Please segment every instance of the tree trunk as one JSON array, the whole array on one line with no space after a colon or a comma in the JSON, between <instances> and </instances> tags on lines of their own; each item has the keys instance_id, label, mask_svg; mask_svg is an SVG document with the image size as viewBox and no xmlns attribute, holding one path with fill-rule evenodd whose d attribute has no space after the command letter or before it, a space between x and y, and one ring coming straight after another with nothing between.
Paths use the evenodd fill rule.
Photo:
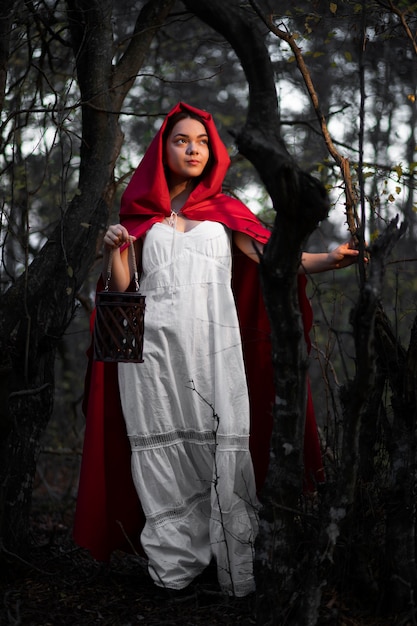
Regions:
<instances>
[{"instance_id":1,"label":"tree trunk","mask_svg":"<svg viewBox=\"0 0 417 626\"><path fill-rule=\"evenodd\" d=\"M377 367L375 343L375 326L380 308L380 297L384 280L386 263L389 256L398 239L404 234L405 226L397 227L397 220L393 220L372 245L370 255L372 259L367 277L360 294L358 302L351 316L355 343L356 369L355 376L341 392L343 411L343 438L340 467L336 482L331 491L327 490L327 497L322 505L327 517L324 523L320 543L323 547L327 545L324 555L329 562L336 556L338 566L350 571L354 575L356 568L361 573L364 555L356 563L356 550L344 552L345 547L354 544L358 526L361 526L362 508L356 504L363 485L359 468L365 469L365 464L359 453L370 454L370 450L360 446L369 434L369 424L364 423L370 407L369 402L376 389L375 378L377 374ZM367 595L369 602L375 591L374 582L370 576L367 580L371 586ZM329 541L328 528L334 528ZM383 360L383 353L379 351L379 361Z\"/></svg>"},{"instance_id":2,"label":"tree trunk","mask_svg":"<svg viewBox=\"0 0 417 626\"><path fill-rule=\"evenodd\" d=\"M3 110L3 106L5 95L7 76L7 68L9 53L10 36L13 13L12 10L16 0L2 0L0 8L0 111Z\"/></svg>"},{"instance_id":3,"label":"tree trunk","mask_svg":"<svg viewBox=\"0 0 417 626\"><path fill-rule=\"evenodd\" d=\"M273 413L274 419L269 472L262 494L264 509L258 547L258 623L279 623L287 620L298 625L315 624L321 598L321 582L317 579L318 571L315 554L317 531L312 523L313 519L302 507L304 433L306 409L306 390L308 359L302 326L297 291L297 275L301 250L312 230L327 214L326 194L319 184L293 167L276 171L274 182L277 194L273 199L277 211L273 233L261 263L261 274L264 297L271 324L272 352L276 398ZM281 190L277 187L281 179Z\"/></svg>"},{"instance_id":4,"label":"tree trunk","mask_svg":"<svg viewBox=\"0 0 417 626\"><path fill-rule=\"evenodd\" d=\"M377 316L377 347L380 357L384 362L392 394L391 400L393 413L392 423L389 434L386 438L389 457L389 479L386 488L387 509L386 514L386 578L389 582L385 594L385 603L392 612L401 611L404 606L413 605L413 598L417 588L416 539L416 505L417 467L416 463L417 443L417 317L414 322L411 333L410 343L407 353L401 347L384 312L380 309Z\"/></svg>"}]
</instances>

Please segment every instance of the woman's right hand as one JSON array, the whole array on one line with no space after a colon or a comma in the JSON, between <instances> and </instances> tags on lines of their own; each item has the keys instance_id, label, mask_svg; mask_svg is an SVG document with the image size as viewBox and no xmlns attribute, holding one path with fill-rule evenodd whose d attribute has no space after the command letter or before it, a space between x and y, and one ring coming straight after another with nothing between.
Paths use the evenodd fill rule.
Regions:
<instances>
[{"instance_id":1,"label":"woman's right hand","mask_svg":"<svg viewBox=\"0 0 417 626\"><path fill-rule=\"evenodd\" d=\"M110 225L104 236L103 242L105 246L109 249L116 249L125 243L131 242L135 240L135 238L129 235L128 231L123 225L119 224Z\"/></svg>"},{"instance_id":2,"label":"woman's right hand","mask_svg":"<svg viewBox=\"0 0 417 626\"><path fill-rule=\"evenodd\" d=\"M104 244L103 257L103 264L102 275L105 282L107 281L109 270L109 262L110 256L112 256L111 267L111 279L109 284L110 290L123 292L128 288L133 276L133 272L128 259L127 248L121 253L113 254L113 251L118 251L124 243L133 243L136 238L130 235L126 228L120 224L115 224L108 227L103 239Z\"/></svg>"}]
</instances>

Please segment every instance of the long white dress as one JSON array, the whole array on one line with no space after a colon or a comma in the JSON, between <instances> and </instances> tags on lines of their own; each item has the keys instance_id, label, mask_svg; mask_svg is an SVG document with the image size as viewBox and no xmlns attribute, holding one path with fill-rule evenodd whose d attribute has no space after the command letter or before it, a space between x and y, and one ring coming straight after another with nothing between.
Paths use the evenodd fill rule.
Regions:
<instances>
[{"instance_id":1,"label":"long white dress","mask_svg":"<svg viewBox=\"0 0 417 626\"><path fill-rule=\"evenodd\" d=\"M253 564L254 544L258 526L258 507L252 463L249 451L249 405L238 321L231 285L231 234L220 223L205 221L184 233L164 223L156 223L146 235L143 250L143 271L140 290L146 297L144 348L144 364L119 364L119 381L122 406L132 453L132 475L146 518L141 541L149 560L149 571L156 584L174 589L185 588L215 557L220 587L230 595L243 596L254 590Z\"/></svg>"}]
</instances>

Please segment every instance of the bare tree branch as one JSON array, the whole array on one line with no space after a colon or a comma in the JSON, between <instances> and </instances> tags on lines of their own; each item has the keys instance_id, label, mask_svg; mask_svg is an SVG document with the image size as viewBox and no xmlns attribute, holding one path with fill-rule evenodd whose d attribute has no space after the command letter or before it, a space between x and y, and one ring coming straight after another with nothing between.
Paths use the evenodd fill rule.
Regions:
<instances>
[{"instance_id":1,"label":"bare tree branch","mask_svg":"<svg viewBox=\"0 0 417 626\"><path fill-rule=\"evenodd\" d=\"M297 44L294 35L276 26L271 16L266 16L259 6L257 0L248 0L255 11L272 33L289 45L295 57L297 65L299 69L305 84L315 111L328 152L332 157L339 167L345 184L347 222L352 236L355 235L360 225L359 218L356 211L358 199L353 184L350 169L350 164L348 158L341 155L335 146L328 130L326 119L320 107L319 99L301 50Z\"/></svg>"},{"instance_id":2,"label":"bare tree branch","mask_svg":"<svg viewBox=\"0 0 417 626\"><path fill-rule=\"evenodd\" d=\"M414 36L407 20L407 15L413 15L413 13L410 13L410 7L405 7L402 11L392 0L388 0L388 2L384 2L383 0L377 0L377 4L386 9L390 11L398 17L403 28L407 36L410 41L414 51L417 55L417 34ZM415 12L415 4L414 6L414 14Z\"/></svg>"}]
</instances>

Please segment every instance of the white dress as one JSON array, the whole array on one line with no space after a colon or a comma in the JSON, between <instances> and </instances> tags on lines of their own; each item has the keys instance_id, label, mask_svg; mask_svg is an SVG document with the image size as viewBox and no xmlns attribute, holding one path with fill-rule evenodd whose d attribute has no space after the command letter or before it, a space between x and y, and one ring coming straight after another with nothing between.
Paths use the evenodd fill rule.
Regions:
<instances>
[{"instance_id":1,"label":"white dress","mask_svg":"<svg viewBox=\"0 0 417 626\"><path fill-rule=\"evenodd\" d=\"M140 539L149 560L149 571L157 585L178 589L186 587L215 557L220 587L230 595L243 596L254 590L253 564L254 542L258 527L258 507L252 463L249 451L249 405L238 321L231 285L231 233L220 223L206 221L183 233L164 223L156 223L146 235L143 250L143 274L141 280L141 291L146 297L144 348L144 364L119 364L119 382L123 411L132 452L132 476L147 520Z\"/></svg>"}]
</instances>

